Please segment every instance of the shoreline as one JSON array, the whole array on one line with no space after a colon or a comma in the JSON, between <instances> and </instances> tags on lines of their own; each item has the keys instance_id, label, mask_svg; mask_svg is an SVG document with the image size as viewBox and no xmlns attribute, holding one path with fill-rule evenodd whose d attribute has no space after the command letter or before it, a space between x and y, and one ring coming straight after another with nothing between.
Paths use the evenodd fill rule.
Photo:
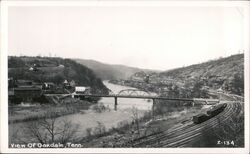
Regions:
<instances>
[{"instance_id":1,"label":"shoreline","mask_svg":"<svg viewBox=\"0 0 250 154\"><path fill-rule=\"evenodd\" d=\"M24 122L28 122L36 120L39 120L47 117L46 113L50 111L54 111L55 113L53 117L60 117L68 115L77 113L81 111L82 110L88 110L91 105L93 105L93 103L86 101L82 101L80 102L68 104L52 105L54 104L41 104L33 106L20 106L14 105L16 106L10 106L8 109L9 116L8 117L8 123L11 124L19 123Z\"/></svg>"}]
</instances>

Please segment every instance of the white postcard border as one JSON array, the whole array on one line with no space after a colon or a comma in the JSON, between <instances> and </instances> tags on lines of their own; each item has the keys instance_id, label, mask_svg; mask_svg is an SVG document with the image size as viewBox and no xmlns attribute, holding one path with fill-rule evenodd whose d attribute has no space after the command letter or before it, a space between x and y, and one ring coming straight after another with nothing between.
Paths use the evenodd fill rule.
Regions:
<instances>
[{"instance_id":1,"label":"white postcard border","mask_svg":"<svg viewBox=\"0 0 250 154\"><path fill-rule=\"evenodd\" d=\"M237 1L201 1L203 2L197 1L145 1L140 1L75 1L2 1L1 6L1 96L1 106L0 110L1 118L1 137L0 144L1 152L18 153L35 153L33 152L46 153L50 152L53 153L118 153L249 153L249 86L249 8L249 2L245 1L241 2ZM8 148L8 95L7 86L8 72L7 68L8 46L8 8L13 6L78 6L96 6L100 7L111 6L115 7L120 6L148 6L146 7L155 6L183 6L187 7L194 6L215 6L224 7L237 6L245 8L245 14L246 16L244 20L244 31L248 33L246 33L244 39L244 45L247 50L244 55L245 83L245 139L245 148L114 148L94 148L68 149L14 149Z\"/></svg>"}]
</instances>

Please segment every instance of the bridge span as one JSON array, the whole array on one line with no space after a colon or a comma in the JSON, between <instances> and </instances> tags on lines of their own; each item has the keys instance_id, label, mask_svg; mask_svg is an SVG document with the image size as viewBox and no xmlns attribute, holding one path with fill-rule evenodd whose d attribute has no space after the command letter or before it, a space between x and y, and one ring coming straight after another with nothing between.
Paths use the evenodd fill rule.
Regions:
<instances>
[{"instance_id":1,"label":"bridge span","mask_svg":"<svg viewBox=\"0 0 250 154\"><path fill-rule=\"evenodd\" d=\"M45 94L45 96L59 96L59 98L72 97L72 98L79 97L87 98L96 97L113 97L114 99L114 109L117 110L118 100L118 98L125 98L142 99L149 99L153 100L153 105L152 107L153 109L156 102L156 100L163 100L188 102L192 102L193 104L197 104L201 102L205 103L206 104L212 104L219 103L219 99L214 99L196 98L172 98L164 96L152 95L151 96L148 92L147 94L149 95L139 95L136 93L135 92L127 94L128 93L122 93L125 91L123 90L124 91L117 93L119 94L106 94L108 95L102 94L89 94L79 93L61 94Z\"/></svg>"}]
</instances>

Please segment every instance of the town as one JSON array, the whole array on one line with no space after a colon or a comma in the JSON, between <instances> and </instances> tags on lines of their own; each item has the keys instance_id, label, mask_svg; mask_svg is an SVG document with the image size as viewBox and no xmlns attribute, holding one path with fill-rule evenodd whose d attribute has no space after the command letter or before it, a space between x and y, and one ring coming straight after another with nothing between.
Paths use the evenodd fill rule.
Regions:
<instances>
[{"instance_id":1,"label":"town","mask_svg":"<svg viewBox=\"0 0 250 154\"><path fill-rule=\"evenodd\" d=\"M69 81L65 79L61 84L56 84L52 82L48 82L40 83L30 80L14 79L12 77L8 79L8 85L9 103L12 104L19 104L23 102L27 103L38 102L43 103L48 102L53 104L57 104L60 103L58 97L48 96L45 94L64 94L79 93L90 94L90 87L81 86L77 86L74 80ZM29 71L33 71L35 70L31 70Z\"/></svg>"}]
</instances>

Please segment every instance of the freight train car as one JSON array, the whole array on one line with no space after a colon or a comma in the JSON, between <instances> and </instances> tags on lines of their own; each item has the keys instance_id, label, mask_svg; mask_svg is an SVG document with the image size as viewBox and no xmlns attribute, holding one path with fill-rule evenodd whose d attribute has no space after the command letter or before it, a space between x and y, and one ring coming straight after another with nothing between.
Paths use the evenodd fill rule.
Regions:
<instances>
[{"instance_id":1,"label":"freight train car","mask_svg":"<svg viewBox=\"0 0 250 154\"><path fill-rule=\"evenodd\" d=\"M207 111L207 114L212 117L216 116L217 115L224 110L224 109L227 105L225 102L224 104L220 104L216 106L210 110Z\"/></svg>"},{"instance_id":2,"label":"freight train car","mask_svg":"<svg viewBox=\"0 0 250 154\"><path fill-rule=\"evenodd\" d=\"M197 124L201 123L209 119L210 117L207 115L203 113L193 116L193 121L196 125Z\"/></svg>"},{"instance_id":3,"label":"freight train car","mask_svg":"<svg viewBox=\"0 0 250 154\"><path fill-rule=\"evenodd\" d=\"M201 123L217 115L223 111L227 105L225 102L224 104L220 104L211 109L207 111L207 114L202 113L197 115L193 116L193 121L196 125L197 124Z\"/></svg>"}]
</instances>

